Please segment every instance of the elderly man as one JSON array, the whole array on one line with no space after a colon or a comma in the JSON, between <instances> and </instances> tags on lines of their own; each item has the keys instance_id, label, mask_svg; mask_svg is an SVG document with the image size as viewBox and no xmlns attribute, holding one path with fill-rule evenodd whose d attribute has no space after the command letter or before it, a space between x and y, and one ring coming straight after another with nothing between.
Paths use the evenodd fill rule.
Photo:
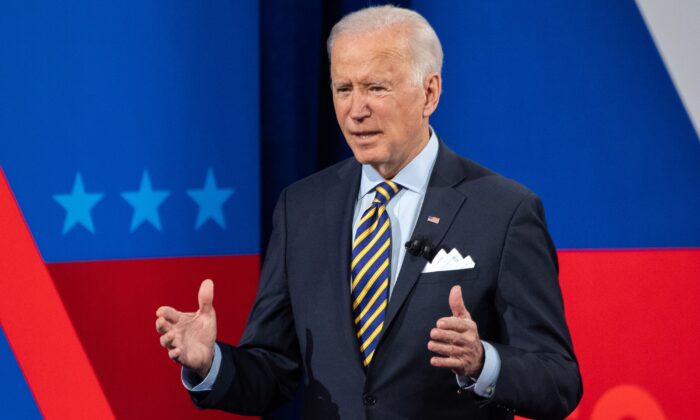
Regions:
<instances>
[{"instance_id":1,"label":"elderly man","mask_svg":"<svg viewBox=\"0 0 700 420\"><path fill-rule=\"evenodd\" d=\"M442 46L430 25L418 13L391 6L366 8L349 15L335 25L328 40L334 107L339 124L354 157L289 186L282 194L274 213L274 227L261 275L258 294L239 346L217 343L212 281L203 281L199 294L199 312L183 313L168 307L158 308L156 326L170 358L183 365L183 380L197 406L247 414L264 414L292 396L302 382L305 418L505 419L517 414L539 418L564 418L577 405L583 389L564 316L554 247L547 233L540 200L527 189L451 152L428 124L441 94Z\"/></svg>"}]
</instances>

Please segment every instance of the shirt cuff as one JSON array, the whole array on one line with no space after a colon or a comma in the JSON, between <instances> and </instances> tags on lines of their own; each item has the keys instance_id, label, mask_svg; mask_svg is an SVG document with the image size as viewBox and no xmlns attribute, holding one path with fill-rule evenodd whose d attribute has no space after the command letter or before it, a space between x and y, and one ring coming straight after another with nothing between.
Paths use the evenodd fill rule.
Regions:
<instances>
[{"instance_id":1,"label":"shirt cuff","mask_svg":"<svg viewBox=\"0 0 700 420\"><path fill-rule=\"evenodd\" d=\"M498 352L489 342L481 341L484 348L484 364L480 376L474 381L471 377L456 375L457 382L460 388L470 390L479 396L486 398L491 398L495 391L495 386L500 372L501 362Z\"/></svg>"},{"instance_id":2,"label":"shirt cuff","mask_svg":"<svg viewBox=\"0 0 700 420\"><path fill-rule=\"evenodd\" d=\"M207 376L201 382L197 383L200 379L192 370L183 366L181 373L181 378L183 385L188 391L192 392L211 391L216 380L220 369L222 356L219 346L215 342L214 352L214 356L210 370Z\"/></svg>"}]
</instances>

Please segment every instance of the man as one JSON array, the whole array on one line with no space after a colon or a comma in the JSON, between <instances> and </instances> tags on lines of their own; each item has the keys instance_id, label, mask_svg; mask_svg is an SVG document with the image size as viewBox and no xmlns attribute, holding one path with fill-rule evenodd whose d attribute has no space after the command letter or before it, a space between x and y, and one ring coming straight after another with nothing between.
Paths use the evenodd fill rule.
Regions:
<instances>
[{"instance_id":1,"label":"man","mask_svg":"<svg viewBox=\"0 0 700 420\"><path fill-rule=\"evenodd\" d=\"M258 294L239 346L216 343L216 321L213 305L213 283L207 279L200 288L198 313L183 313L168 307L158 308L156 326L170 358L183 365L183 380L197 406L248 414L264 414L292 396L303 380L305 418L362 418L469 419L512 418L512 413L539 418L564 418L577 405L583 390L563 311L554 247L547 233L540 200L527 189L453 153L438 138L428 123L441 95L442 49L431 26L417 13L392 6L367 8L344 17L333 29L328 41L331 66L331 86L337 120L355 156L286 188L274 212L274 227L261 275Z\"/></svg>"}]
</instances>

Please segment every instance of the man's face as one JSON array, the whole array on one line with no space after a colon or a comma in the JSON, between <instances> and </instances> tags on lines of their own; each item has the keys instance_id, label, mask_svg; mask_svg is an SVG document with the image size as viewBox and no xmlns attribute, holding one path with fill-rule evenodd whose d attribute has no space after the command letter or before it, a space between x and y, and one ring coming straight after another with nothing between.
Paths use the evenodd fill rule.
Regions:
<instances>
[{"instance_id":1,"label":"man's face","mask_svg":"<svg viewBox=\"0 0 700 420\"><path fill-rule=\"evenodd\" d=\"M400 26L361 34L343 34L336 39L331 52L331 79L335 112L341 130L356 159L361 163L371 165L386 178L391 178L420 152L429 139L428 117L434 108L430 108L424 87L414 84L415 78L404 43L405 35Z\"/></svg>"}]
</instances>

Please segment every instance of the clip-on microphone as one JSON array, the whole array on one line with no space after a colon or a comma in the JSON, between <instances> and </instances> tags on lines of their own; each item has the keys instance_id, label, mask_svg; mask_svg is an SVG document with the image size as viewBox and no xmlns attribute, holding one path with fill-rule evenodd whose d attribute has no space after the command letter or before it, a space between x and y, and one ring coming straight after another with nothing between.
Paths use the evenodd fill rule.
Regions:
<instances>
[{"instance_id":1,"label":"clip-on microphone","mask_svg":"<svg viewBox=\"0 0 700 420\"><path fill-rule=\"evenodd\" d=\"M406 242L405 245L406 250L411 254L415 256L421 256L430 262L431 262L435 255L437 251L430 242L426 239L419 239L415 238Z\"/></svg>"}]
</instances>

